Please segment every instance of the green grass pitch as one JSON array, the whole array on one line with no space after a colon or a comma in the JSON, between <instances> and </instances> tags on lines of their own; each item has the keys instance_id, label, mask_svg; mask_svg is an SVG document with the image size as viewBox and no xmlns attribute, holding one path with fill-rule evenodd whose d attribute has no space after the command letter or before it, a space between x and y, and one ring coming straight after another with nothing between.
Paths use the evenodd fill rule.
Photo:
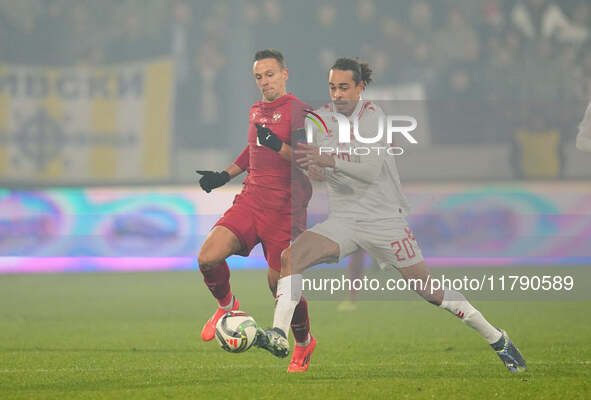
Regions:
<instances>
[{"instance_id":1,"label":"green grass pitch","mask_svg":"<svg viewBox=\"0 0 591 400\"><path fill-rule=\"evenodd\" d=\"M255 348L243 354L230 354L221 350L215 342L202 343L199 336L203 322L214 312L215 304L196 271L147 273L20 276L0 276L0 399L26 398L59 399L70 398L103 399L221 398L238 399L320 398L475 399L586 399L591 398L591 302L473 302L492 323L507 330L528 361L528 372L516 375L509 373L482 339L450 314L409 296L409 301L361 301L357 312L337 313L335 301L310 300L312 330L319 341L309 369L305 374L286 374L288 359L279 360ZM260 325L269 326L272 320L273 301L267 289L265 271L255 270L232 272L233 290L240 300L242 310L251 313Z\"/></svg>"}]
</instances>

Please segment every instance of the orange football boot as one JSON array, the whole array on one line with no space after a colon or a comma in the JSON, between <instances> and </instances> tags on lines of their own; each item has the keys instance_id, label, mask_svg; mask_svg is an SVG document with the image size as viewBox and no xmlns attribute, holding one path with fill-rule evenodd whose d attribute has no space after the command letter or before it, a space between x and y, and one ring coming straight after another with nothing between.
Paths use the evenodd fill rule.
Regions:
<instances>
[{"instance_id":1,"label":"orange football boot","mask_svg":"<svg viewBox=\"0 0 591 400\"><path fill-rule=\"evenodd\" d=\"M203 341L209 341L213 339L215 335L215 329L216 325L219 320L224 314L229 311L219 307L216 311L212 316L205 324L201 332L201 337ZM231 311L235 311L239 309L239 303L237 298L233 297L233 305Z\"/></svg>"},{"instance_id":2,"label":"orange football boot","mask_svg":"<svg viewBox=\"0 0 591 400\"><path fill-rule=\"evenodd\" d=\"M310 359L312 354L315 349L316 345L316 339L310 334L310 343L306 346L301 346L295 345L291 361L288 368L287 372L303 372L307 370L310 363Z\"/></svg>"}]
</instances>

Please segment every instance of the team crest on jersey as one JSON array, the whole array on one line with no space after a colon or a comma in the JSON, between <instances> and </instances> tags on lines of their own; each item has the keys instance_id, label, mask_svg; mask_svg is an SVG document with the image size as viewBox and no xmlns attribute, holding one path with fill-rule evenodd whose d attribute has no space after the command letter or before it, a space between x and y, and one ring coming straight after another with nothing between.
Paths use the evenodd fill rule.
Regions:
<instances>
[{"instance_id":1,"label":"team crest on jersey","mask_svg":"<svg viewBox=\"0 0 591 400\"><path fill-rule=\"evenodd\" d=\"M282 115L281 113L277 112L273 114L272 118L274 123L280 122L278 121L281 119Z\"/></svg>"}]
</instances>

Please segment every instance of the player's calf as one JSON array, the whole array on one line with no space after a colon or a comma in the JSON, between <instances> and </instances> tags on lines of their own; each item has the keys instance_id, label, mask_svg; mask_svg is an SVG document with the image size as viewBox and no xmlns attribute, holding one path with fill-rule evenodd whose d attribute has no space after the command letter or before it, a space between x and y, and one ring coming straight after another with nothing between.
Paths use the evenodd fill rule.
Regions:
<instances>
[{"instance_id":1,"label":"player's calf","mask_svg":"<svg viewBox=\"0 0 591 400\"><path fill-rule=\"evenodd\" d=\"M330 260L338 257L339 253L339 247L337 243L323 236L310 231L306 231L298 236L294 242L286 249L281 254L281 277L285 277L289 275L301 274L310 267Z\"/></svg>"},{"instance_id":2,"label":"player's calf","mask_svg":"<svg viewBox=\"0 0 591 400\"><path fill-rule=\"evenodd\" d=\"M421 261L414 265L398 269L401 275L407 282L414 291L431 304L438 306L442 304L444 294L444 290L440 288L434 288L428 267L424 261Z\"/></svg>"},{"instance_id":3,"label":"player's calf","mask_svg":"<svg viewBox=\"0 0 591 400\"><path fill-rule=\"evenodd\" d=\"M200 270L208 270L214 268L226 259L223 253L216 250L210 250L202 246L198 255L198 263Z\"/></svg>"}]
</instances>

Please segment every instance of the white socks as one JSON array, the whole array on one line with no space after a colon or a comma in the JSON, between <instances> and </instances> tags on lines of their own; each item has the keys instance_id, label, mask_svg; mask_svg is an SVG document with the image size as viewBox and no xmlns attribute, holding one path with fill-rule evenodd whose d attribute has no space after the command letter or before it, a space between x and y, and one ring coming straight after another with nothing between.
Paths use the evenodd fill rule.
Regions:
<instances>
[{"instance_id":1,"label":"white socks","mask_svg":"<svg viewBox=\"0 0 591 400\"><path fill-rule=\"evenodd\" d=\"M290 326L294 311L301 298L302 288L302 274L295 274L279 279L277 287L275 311L274 314L273 327L281 329L288 337Z\"/></svg>"},{"instance_id":2,"label":"white socks","mask_svg":"<svg viewBox=\"0 0 591 400\"><path fill-rule=\"evenodd\" d=\"M502 333L489 323L476 308L473 307L461 293L453 290L445 290L443 300L440 307L445 309L461 319L467 325L474 329L490 344L496 343L502 337ZM302 290L302 274L293 274L278 280L275 310L274 314L273 327L281 329L288 337L290 326L294 311L301 298Z\"/></svg>"},{"instance_id":3,"label":"white socks","mask_svg":"<svg viewBox=\"0 0 591 400\"><path fill-rule=\"evenodd\" d=\"M474 329L490 344L496 343L501 337L502 333L489 323L476 308L471 305L461 293L453 290L446 289L444 293L444 298L440 307L445 309L461 319L467 325Z\"/></svg>"}]
</instances>

